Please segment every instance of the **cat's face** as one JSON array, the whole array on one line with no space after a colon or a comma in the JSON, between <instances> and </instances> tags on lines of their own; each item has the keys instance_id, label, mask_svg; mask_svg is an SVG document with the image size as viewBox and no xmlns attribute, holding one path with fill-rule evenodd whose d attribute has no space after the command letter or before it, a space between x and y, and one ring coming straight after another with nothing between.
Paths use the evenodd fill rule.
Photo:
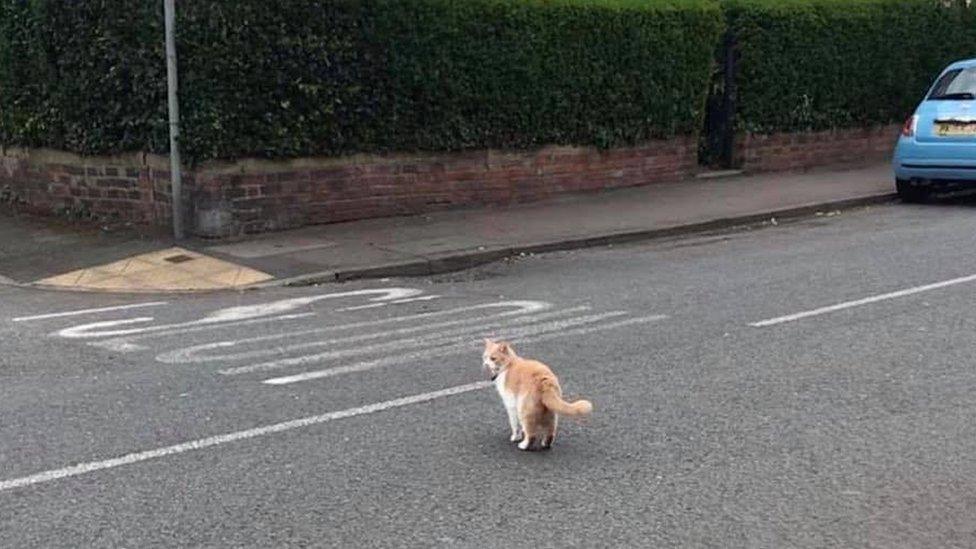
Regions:
<instances>
[{"instance_id":1,"label":"cat's face","mask_svg":"<svg viewBox=\"0 0 976 549\"><path fill-rule=\"evenodd\" d=\"M501 342L495 342L486 338L483 356L483 365L490 377L493 380L500 374L509 363L511 359L512 353L511 347L507 343Z\"/></svg>"}]
</instances>

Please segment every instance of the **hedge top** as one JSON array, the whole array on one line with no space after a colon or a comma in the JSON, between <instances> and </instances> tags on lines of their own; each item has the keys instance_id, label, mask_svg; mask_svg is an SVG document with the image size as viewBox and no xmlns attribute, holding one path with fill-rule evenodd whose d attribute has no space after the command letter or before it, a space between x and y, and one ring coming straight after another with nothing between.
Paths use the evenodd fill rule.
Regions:
<instances>
[{"instance_id":1,"label":"hedge top","mask_svg":"<svg viewBox=\"0 0 976 549\"><path fill-rule=\"evenodd\" d=\"M531 147L551 143L611 147L699 131L714 47L724 25L718 4L707 0L298 0L274 4L265 0L218 0L181 3L178 18L183 146L189 159L331 155L361 152ZM84 153L167 149L163 45L159 3L134 0L34 0L0 0L0 106L0 139L6 143L56 147Z\"/></svg>"},{"instance_id":2,"label":"hedge top","mask_svg":"<svg viewBox=\"0 0 976 549\"><path fill-rule=\"evenodd\" d=\"M976 8L967 8L962 4L947 7L934 0L729 0L724 4L729 31L736 37L738 55L738 128L742 131L763 133L868 126L900 122L912 111L939 72L950 62L976 54Z\"/></svg>"},{"instance_id":3,"label":"hedge top","mask_svg":"<svg viewBox=\"0 0 976 549\"><path fill-rule=\"evenodd\" d=\"M799 131L888 124L905 118L946 63L976 55L976 6L966 8L962 0L427 0L212 0L180 3L178 26L183 148L190 161L247 156L288 157L396 151L528 148L546 144L618 146L700 132L706 95L723 93L715 59L724 30L733 38L737 63L735 129L750 132ZM0 0L0 143L58 148L85 154L167 150L162 11L160 3L141 0Z\"/></svg>"}]
</instances>

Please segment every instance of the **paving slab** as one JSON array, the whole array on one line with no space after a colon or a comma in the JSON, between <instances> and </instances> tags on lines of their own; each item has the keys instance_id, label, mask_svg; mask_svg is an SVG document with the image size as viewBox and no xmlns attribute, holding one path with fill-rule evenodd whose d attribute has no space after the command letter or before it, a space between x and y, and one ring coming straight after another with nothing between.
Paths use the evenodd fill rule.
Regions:
<instances>
[{"instance_id":1,"label":"paving slab","mask_svg":"<svg viewBox=\"0 0 976 549\"><path fill-rule=\"evenodd\" d=\"M38 280L33 284L44 287L55 287L63 289L132 292L196 291L242 288L271 280L273 276L250 268L211 257L179 247L165 249L128 257L107 264L84 268Z\"/></svg>"}]
</instances>

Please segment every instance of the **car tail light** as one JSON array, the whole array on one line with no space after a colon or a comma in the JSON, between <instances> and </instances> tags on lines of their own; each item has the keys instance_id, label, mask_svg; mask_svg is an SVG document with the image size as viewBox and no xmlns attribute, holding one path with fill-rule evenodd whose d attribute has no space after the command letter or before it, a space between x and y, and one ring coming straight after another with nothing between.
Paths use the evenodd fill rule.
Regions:
<instances>
[{"instance_id":1,"label":"car tail light","mask_svg":"<svg viewBox=\"0 0 976 549\"><path fill-rule=\"evenodd\" d=\"M915 135L918 120L918 116L914 115L907 119L902 129L902 135L906 137L911 137Z\"/></svg>"}]
</instances>

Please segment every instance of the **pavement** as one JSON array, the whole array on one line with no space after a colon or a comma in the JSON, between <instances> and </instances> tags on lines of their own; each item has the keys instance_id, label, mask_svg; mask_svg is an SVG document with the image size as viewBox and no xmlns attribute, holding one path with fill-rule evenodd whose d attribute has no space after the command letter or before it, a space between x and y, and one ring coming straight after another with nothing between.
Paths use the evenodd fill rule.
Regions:
<instances>
[{"instance_id":1,"label":"pavement","mask_svg":"<svg viewBox=\"0 0 976 549\"><path fill-rule=\"evenodd\" d=\"M189 291L244 288L273 285L296 285L365 278L427 275L455 271L516 255L599 246L762 222L884 201L893 198L889 166L881 165L864 168L814 171L805 173L709 178L565 197L548 201L507 207L459 210L419 216L357 221L254 236L237 241L212 241L192 239L175 243L160 234L145 234L131 228L107 232L95 227L0 215L0 276L20 283L71 289L126 292ZM151 273L144 272L158 259Z\"/></svg>"},{"instance_id":2,"label":"pavement","mask_svg":"<svg viewBox=\"0 0 976 549\"><path fill-rule=\"evenodd\" d=\"M840 547L895 548L976 546L976 372L971 361L976 351L976 219L971 202L916 205L889 203L773 225L518 258L452 274L203 294L113 295L0 286L0 542L1 547ZM596 412L585 422L564 421L553 451L524 453L509 443L505 411L480 370L480 339L492 335L512 339L518 352L553 365L567 394L592 399Z\"/></svg>"}]
</instances>

